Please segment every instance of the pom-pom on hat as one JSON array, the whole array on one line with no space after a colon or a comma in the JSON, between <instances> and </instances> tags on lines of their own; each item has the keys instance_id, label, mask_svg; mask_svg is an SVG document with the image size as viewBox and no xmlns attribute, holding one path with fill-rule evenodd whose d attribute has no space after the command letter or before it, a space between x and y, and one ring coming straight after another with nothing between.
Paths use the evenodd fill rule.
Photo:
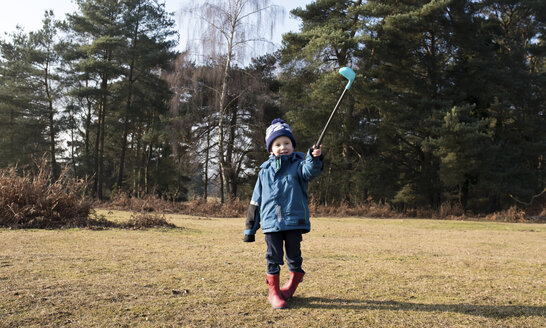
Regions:
<instances>
[{"instance_id":1,"label":"pom-pom on hat","mask_svg":"<svg viewBox=\"0 0 546 328\"><path fill-rule=\"evenodd\" d=\"M285 136L291 139L294 148L296 148L296 142L291 129L289 125L283 120L279 118L272 120L271 125L267 128L266 132L266 136L265 138L267 147L267 151L270 152L270 148L273 141L277 138L281 136Z\"/></svg>"}]
</instances>

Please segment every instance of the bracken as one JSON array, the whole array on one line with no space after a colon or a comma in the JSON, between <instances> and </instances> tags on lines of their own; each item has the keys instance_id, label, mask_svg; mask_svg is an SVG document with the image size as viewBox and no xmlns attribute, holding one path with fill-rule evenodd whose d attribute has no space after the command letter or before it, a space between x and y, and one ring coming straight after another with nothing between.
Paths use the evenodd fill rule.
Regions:
<instances>
[{"instance_id":1,"label":"bracken","mask_svg":"<svg viewBox=\"0 0 546 328\"><path fill-rule=\"evenodd\" d=\"M12 228L51 228L85 226L93 224L94 220L90 219L91 203L84 198L84 191L87 185L86 181L72 178L69 173L69 169L65 168L57 179L52 182L45 164L39 164L36 173L27 172L20 175L15 167L0 170L0 226Z\"/></svg>"}]
</instances>

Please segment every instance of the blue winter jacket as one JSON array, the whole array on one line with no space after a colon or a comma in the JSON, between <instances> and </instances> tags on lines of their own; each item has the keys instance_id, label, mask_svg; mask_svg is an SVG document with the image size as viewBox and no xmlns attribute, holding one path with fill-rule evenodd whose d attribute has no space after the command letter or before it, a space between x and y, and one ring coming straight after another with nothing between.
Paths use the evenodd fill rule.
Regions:
<instances>
[{"instance_id":1,"label":"blue winter jacket","mask_svg":"<svg viewBox=\"0 0 546 328\"><path fill-rule=\"evenodd\" d=\"M245 235L254 235L261 225L263 232L267 233L288 230L301 230L304 234L310 231L308 200L308 182L322 173L322 157L312 157L310 153L306 154L299 152L295 152L290 155L284 155L277 157L271 155L269 159L261 165L261 169L254 190L246 222Z\"/></svg>"}]
</instances>

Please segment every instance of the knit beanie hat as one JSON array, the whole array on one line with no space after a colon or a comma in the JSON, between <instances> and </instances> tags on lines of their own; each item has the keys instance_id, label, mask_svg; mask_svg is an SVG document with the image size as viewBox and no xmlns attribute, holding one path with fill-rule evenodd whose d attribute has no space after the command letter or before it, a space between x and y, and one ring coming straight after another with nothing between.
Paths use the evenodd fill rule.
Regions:
<instances>
[{"instance_id":1,"label":"knit beanie hat","mask_svg":"<svg viewBox=\"0 0 546 328\"><path fill-rule=\"evenodd\" d=\"M277 138L281 136L285 136L291 139L294 150L296 147L296 142L291 130L290 126L283 120L279 118L272 120L271 125L267 128L266 132L266 136L265 138L267 147L267 151L270 152L270 148L273 141Z\"/></svg>"}]
</instances>

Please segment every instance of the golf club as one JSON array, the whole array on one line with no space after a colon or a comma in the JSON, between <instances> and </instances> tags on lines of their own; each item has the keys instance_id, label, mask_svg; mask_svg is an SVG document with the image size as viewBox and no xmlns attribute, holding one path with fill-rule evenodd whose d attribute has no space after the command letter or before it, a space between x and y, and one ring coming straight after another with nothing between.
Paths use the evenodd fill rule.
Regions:
<instances>
[{"instance_id":1,"label":"golf club","mask_svg":"<svg viewBox=\"0 0 546 328\"><path fill-rule=\"evenodd\" d=\"M348 82L345 88L333 110L318 140L314 145L315 149L316 148L320 147L321 144L326 131L330 123L340 104L346 93L350 88L355 78L355 73L351 68L347 67L344 67L339 70L340 74L348 80Z\"/></svg>"}]
</instances>

